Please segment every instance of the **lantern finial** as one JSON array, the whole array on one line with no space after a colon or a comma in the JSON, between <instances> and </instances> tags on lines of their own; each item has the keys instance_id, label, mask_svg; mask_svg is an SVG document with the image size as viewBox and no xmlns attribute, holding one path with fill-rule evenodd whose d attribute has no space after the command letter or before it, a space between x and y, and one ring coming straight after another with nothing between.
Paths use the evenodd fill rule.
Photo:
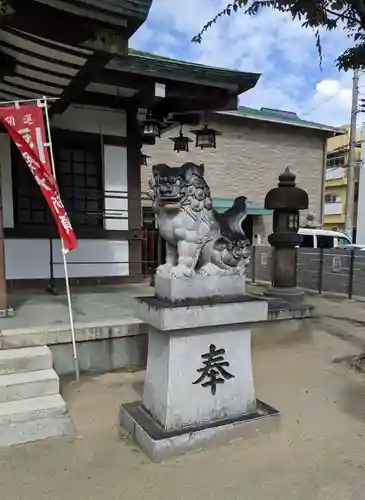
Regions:
<instances>
[{"instance_id":1,"label":"lantern finial","mask_svg":"<svg viewBox=\"0 0 365 500\"><path fill-rule=\"evenodd\" d=\"M288 166L287 166L282 174L279 175L279 181L278 185L279 187L284 186L293 186L293 188L296 184L295 182L296 178L295 174L293 174L290 170Z\"/></svg>"}]
</instances>

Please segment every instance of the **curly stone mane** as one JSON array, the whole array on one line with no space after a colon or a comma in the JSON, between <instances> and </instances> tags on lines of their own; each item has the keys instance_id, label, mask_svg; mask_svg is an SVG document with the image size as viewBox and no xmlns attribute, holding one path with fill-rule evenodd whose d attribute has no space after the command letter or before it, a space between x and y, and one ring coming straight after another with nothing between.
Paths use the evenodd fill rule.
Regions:
<instances>
[{"instance_id":1,"label":"curly stone mane","mask_svg":"<svg viewBox=\"0 0 365 500\"><path fill-rule=\"evenodd\" d=\"M154 204L154 208L158 211L159 208L168 202L175 201L180 203L180 206L189 207L195 212L199 212L204 209L212 210L212 200L210 196L210 190L204 178L204 164L198 165L191 163L185 163L182 167L176 168L171 168L165 164L158 164L153 167L153 179L150 180L150 189L148 193Z\"/></svg>"}]
</instances>

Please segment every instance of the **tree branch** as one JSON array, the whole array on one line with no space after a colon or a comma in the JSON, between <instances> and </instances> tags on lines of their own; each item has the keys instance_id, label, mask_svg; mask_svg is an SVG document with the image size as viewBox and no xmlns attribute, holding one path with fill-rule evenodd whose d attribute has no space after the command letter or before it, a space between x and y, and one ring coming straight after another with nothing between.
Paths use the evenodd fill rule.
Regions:
<instances>
[{"instance_id":1,"label":"tree branch","mask_svg":"<svg viewBox=\"0 0 365 500\"><path fill-rule=\"evenodd\" d=\"M346 19L353 22L357 22L357 23L361 24L361 21L355 17L352 17L348 15L345 13L338 13L327 8L324 8L324 11L329 14L336 16L337 19L336 20L342 19Z\"/></svg>"}]
</instances>

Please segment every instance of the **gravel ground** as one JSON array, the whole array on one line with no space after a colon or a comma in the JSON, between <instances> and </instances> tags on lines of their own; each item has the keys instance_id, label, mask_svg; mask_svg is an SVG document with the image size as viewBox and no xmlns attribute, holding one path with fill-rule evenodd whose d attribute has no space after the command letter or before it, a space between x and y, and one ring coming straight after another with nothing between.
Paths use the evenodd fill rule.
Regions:
<instances>
[{"instance_id":1,"label":"gravel ground","mask_svg":"<svg viewBox=\"0 0 365 500\"><path fill-rule=\"evenodd\" d=\"M353 313L348 305L333 300L328 306L319 299L310 298L317 301L319 318L314 319L304 335L285 343L255 346L253 356L257 396L281 411L279 428L247 439L238 439L226 445L196 452L159 463L152 463L129 439L119 439L117 422L118 408L121 403L139 399L143 385L143 372L129 373L113 373L95 377L85 377L78 386L71 381L64 381L63 392L77 430L77 437L73 443L55 440L0 451L0 500L79 500L83 498L90 500L164 500L228 500L232 499L259 500L342 500L363 498L365 485L365 376L348 368L346 364L332 361L358 352L365 337L361 323L364 313L357 304Z\"/></svg>"}]
</instances>

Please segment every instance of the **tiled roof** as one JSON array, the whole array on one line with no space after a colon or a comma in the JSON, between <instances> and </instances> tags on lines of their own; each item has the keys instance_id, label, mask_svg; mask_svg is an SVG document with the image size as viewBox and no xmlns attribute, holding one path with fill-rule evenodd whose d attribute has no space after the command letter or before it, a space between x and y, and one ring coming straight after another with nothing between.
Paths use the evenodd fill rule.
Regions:
<instances>
[{"instance_id":1,"label":"tiled roof","mask_svg":"<svg viewBox=\"0 0 365 500\"><path fill-rule=\"evenodd\" d=\"M338 127L334 127L314 122L301 119L297 114L293 112L268 108L256 109L244 106L240 106L237 110L229 111L219 111L218 114L230 115L250 119L255 119L270 122L279 123L287 125L320 130L336 134L341 134L345 133L345 129Z\"/></svg>"},{"instance_id":2,"label":"tiled roof","mask_svg":"<svg viewBox=\"0 0 365 500\"><path fill-rule=\"evenodd\" d=\"M163 78L181 79L182 81L207 82L225 87L234 86L237 90L233 92L237 95L255 86L261 74L243 72L239 71L202 65L195 63L177 60L145 52L129 49L129 53L128 57L116 58L109 64L109 67L118 66L125 71L133 71L139 74L143 74Z\"/></svg>"}]
</instances>

